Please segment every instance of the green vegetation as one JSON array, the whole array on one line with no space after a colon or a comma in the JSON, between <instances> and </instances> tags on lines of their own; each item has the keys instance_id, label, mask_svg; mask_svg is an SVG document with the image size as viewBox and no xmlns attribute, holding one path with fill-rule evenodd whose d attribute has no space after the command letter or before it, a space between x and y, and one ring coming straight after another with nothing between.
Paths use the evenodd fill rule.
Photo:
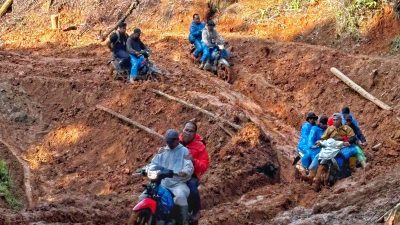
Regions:
<instances>
[{"instance_id":1,"label":"green vegetation","mask_svg":"<svg viewBox=\"0 0 400 225\"><path fill-rule=\"evenodd\" d=\"M336 20L338 32L340 34L344 34L356 37L360 36L359 35L359 29L362 24L365 20L367 18L371 17L374 12L379 9L382 4L381 0L359 0L341 1L331 0L331 4L332 8L336 13Z\"/></svg>"},{"instance_id":2,"label":"green vegetation","mask_svg":"<svg viewBox=\"0 0 400 225\"><path fill-rule=\"evenodd\" d=\"M400 50L400 36L398 36L394 38L391 45L391 51L394 52L399 52Z\"/></svg>"},{"instance_id":3,"label":"green vegetation","mask_svg":"<svg viewBox=\"0 0 400 225\"><path fill-rule=\"evenodd\" d=\"M12 190L12 183L8 170L6 162L2 160L0 160L0 196L4 196L4 197L6 201L13 209L17 209L21 207L22 205L16 198L13 194L11 190Z\"/></svg>"}]
</instances>

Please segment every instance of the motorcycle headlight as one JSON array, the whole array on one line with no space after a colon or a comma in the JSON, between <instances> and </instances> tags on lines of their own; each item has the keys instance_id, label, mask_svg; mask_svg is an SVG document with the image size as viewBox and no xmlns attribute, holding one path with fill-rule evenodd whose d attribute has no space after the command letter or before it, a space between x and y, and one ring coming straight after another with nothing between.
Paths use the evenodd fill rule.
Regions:
<instances>
[{"instance_id":1,"label":"motorcycle headlight","mask_svg":"<svg viewBox=\"0 0 400 225\"><path fill-rule=\"evenodd\" d=\"M153 180L157 179L159 171L160 170L155 170L157 171L148 171L147 173L147 177L152 180Z\"/></svg>"}]
</instances>

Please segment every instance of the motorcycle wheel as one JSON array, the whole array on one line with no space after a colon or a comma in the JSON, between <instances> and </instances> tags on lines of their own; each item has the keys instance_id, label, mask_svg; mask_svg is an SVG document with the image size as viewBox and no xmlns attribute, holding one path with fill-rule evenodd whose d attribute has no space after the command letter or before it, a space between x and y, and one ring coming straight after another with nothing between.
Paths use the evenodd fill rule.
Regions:
<instances>
[{"instance_id":1,"label":"motorcycle wheel","mask_svg":"<svg viewBox=\"0 0 400 225\"><path fill-rule=\"evenodd\" d=\"M155 224L152 221L152 215L150 210L148 209L142 209L144 210L140 210L137 212L133 212L130 217L127 224L130 225L151 225Z\"/></svg>"},{"instance_id":2,"label":"motorcycle wheel","mask_svg":"<svg viewBox=\"0 0 400 225\"><path fill-rule=\"evenodd\" d=\"M231 84L233 82L232 69L224 64L220 64L217 69L217 76L221 79Z\"/></svg>"}]
</instances>

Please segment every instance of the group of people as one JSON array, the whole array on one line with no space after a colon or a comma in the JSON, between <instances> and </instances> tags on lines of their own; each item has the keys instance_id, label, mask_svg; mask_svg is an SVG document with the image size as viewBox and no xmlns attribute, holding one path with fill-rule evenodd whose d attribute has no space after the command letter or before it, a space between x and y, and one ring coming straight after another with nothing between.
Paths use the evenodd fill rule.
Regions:
<instances>
[{"instance_id":1,"label":"group of people","mask_svg":"<svg viewBox=\"0 0 400 225\"><path fill-rule=\"evenodd\" d=\"M195 50L192 55L194 60L198 61L201 53L200 65L199 68L203 69L206 63L209 62L212 57L212 54L219 44L224 44L224 40L215 29L215 22L212 20L208 20L207 23L201 22L200 16L197 13L193 15L193 20L190 27L189 38L189 42L195 46ZM223 49L221 53L223 58L227 59L230 56L227 50Z\"/></svg>"},{"instance_id":2,"label":"group of people","mask_svg":"<svg viewBox=\"0 0 400 225\"><path fill-rule=\"evenodd\" d=\"M159 166L168 169L173 170L177 175L170 178L166 178L162 180L161 185L173 194L174 204L179 207L179 212L181 221L178 221L178 224L187 225L189 220L197 221L199 219L201 206L198 188L201 177L207 170L209 166L209 156L206 149L205 143L202 138L197 132L197 126L195 122L189 121L184 126L182 133L180 135L177 130L171 129L167 130L165 137L166 146L162 147L152 160L149 166ZM165 192L163 193L159 193L161 197L170 193ZM142 193L141 199L145 197ZM190 211L191 218L188 218Z\"/></svg>"},{"instance_id":3,"label":"group of people","mask_svg":"<svg viewBox=\"0 0 400 225\"><path fill-rule=\"evenodd\" d=\"M130 70L129 78L129 82L133 83L138 77L139 69L144 60L149 57L149 50L140 39L141 31L138 27L134 29L131 35L128 35L126 31L127 25L125 22L120 22L117 27L117 30L111 34L107 45L112 52L113 56L121 60L120 66L126 69Z\"/></svg>"},{"instance_id":4,"label":"group of people","mask_svg":"<svg viewBox=\"0 0 400 225\"><path fill-rule=\"evenodd\" d=\"M307 179L312 182L316 175L320 161L324 159L329 159L329 157L334 157L340 169L347 163L352 169L358 164L364 169L366 165L366 158L362 149L367 143L365 138L354 115L350 111L349 107L344 107L340 113L334 113L329 119L325 114L319 117L312 112L309 112L306 117L306 122L303 123L300 136L299 142L297 147L299 155L301 159L301 163L297 166L297 170ZM327 149L321 153L321 148Z\"/></svg>"}]
</instances>

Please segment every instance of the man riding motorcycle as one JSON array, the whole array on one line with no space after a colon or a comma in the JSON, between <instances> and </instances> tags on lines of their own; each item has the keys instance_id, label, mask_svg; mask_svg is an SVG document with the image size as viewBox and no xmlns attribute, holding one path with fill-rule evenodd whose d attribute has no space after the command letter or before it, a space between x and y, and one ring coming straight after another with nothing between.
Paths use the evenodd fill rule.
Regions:
<instances>
[{"instance_id":1,"label":"man riding motorcycle","mask_svg":"<svg viewBox=\"0 0 400 225\"><path fill-rule=\"evenodd\" d=\"M195 46L195 50L192 55L192 56L197 62L200 53L203 51L202 35L202 31L205 27L205 23L201 22L199 14L198 15L197 13L193 15L193 20L190 27L189 40L189 42Z\"/></svg>"},{"instance_id":2,"label":"man riding motorcycle","mask_svg":"<svg viewBox=\"0 0 400 225\"><path fill-rule=\"evenodd\" d=\"M199 67L202 70L207 62L211 63L212 53L220 44L224 44L224 40L218 33L215 29L215 25L214 21L210 20L209 20L205 29L203 29L202 34L202 42L204 43L203 50L203 54L201 59L201 63ZM229 56L227 50L223 49L221 54L223 58L227 59Z\"/></svg>"},{"instance_id":3,"label":"man riding motorcycle","mask_svg":"<svg viewBox=\"0 0 400 225\"><path fill-rule=\"evenodd\" d=\"M131 69L130 71L129 82L132 83L137 79L140 66L147 57L148 59L148 50L147 48L140 39L141 31L139 28L135 28L133 32L129 37L127 40L127 50L130 55Z\"/></svg>"},{"instance_id":4,"label":"man riding motorcycle","mask_svg":"<svg viewBox=\"0 0 400 225\"><path fill-rule=\"evenodd\" d=\"M185 124L182 134L179 137L181 143L186 147L187 147L190 153L189 158L192 162L194 166L194 172L191 178L187 183L190 190L189 201L189 209L192 213L191 221L198 221L200 217L200 208L201 210L200 195L198 189L200 179L203 174L207 171L209 164L209 156L206 147L202 138L197 132L197 126L195 122L190 121Z\"/></svg>"},{"instance_id":5,"label":"man riding motorcycle","mask_svg":"<svg viewBox=\"0 0 400 225\"><path fill-rule=\"evenodd\" d=\"M179 134L175 129L170 129L166 131L165 140L168 145L160 149L159 153L155 155L150 164L149 167L154 166L158 166L162 167L166 169L173 170L176 175L171 178L166 178L161 181L161 185L166 188L173 193L174 197L174 204L179 207L180 220L178 224L183 225L188 225L188 198L190 191L186 183L186 182L190 180L194 170L194 168L191 160L188 160L190 154L187 148L179 143ZM138 199L143 199L147 196L143 194Z\"/></svg>"},{"instance_id":6,"label":"man riding motorcycle","mask_svg":"<svg viewBox=\"0 0 400 225\"><path fill-rule=\"evenodd\" d=\"M113 57L118 59L122 61L118 64L124 69L130 69L130 58L129 54L126 49L127 47L127 40L129 36L126 32L126 30L127 24L124 22L120 22L118 25L117 30L111 34L108 42L107 43L108 48L112 51Z\"/></svg>"}]
</instances>

